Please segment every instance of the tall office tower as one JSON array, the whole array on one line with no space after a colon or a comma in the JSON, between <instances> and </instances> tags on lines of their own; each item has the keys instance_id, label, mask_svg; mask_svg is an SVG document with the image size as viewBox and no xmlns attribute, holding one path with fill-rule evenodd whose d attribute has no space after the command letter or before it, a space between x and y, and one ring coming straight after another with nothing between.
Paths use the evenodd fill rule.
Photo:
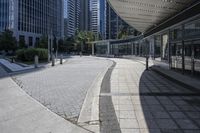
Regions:
<instances>
[{"instance_id":1,"label":"tall office tower","mask_svg":"<svg viewBox=\"0 0 200 133\"><path fill-rule=\"evenodd\" d=\"M97 39L104 39L105 37L105 0L91 0L91 31L95 33L97 35L95 36L101 37Z\"/></svg>"},{"instance_id":2,"label":"tall office tower","mask_svg":"<svg viewBox=\"0 0 200 133\"><path fill-rule=\"evenodd\" d=\"M108 2L106 2L106 39L117 39L118 37L119 32L125 28L125 29L129 31L130 35L131 33L134 34L136 32L134 28L130 26L119 17L112 8Z\"/></svg>"},{"instance_id":3,"label":"tall office tower","mask_svg":"<svg viewBox=\"0 0 200 133\"><path fill-rule=\"evenodd\" d=\"M80 29L80 4L81 0L65 0L65 4L66 2L65 6L67 6L67 10L63 10L67 12L66 14L66 18L64 18L68 21L66 22L67 24L67 35L64 36L70 37L75 35L76 31Z\"/></svg>"},{"instance_id":4,"label":"tall office tower","mask_svg":"<svg viewBox=\"0 0 200 133\"><path fill-rule=\"evenodd\" d=\"M9 0L0 0L0 32L1 32L8 28L13 29L14 27L14 4L13 6L14 2L15 1Z\"/></svg>"},{"instance_id":5,"label":"tall office tower","mask_svg":"<svg viewBox=\"0 0 200 133\"><path fill-rule=\"evenodd\" d=\"M63 7L64 11L63 13L64 15L64 37L67 37L68 31L68 0L64 0L64 9Z\"/></svg>"},{"instance_id":6,"label":"tall office tower","mask_svg":"<svg viewBox=\"0 0 200 133\"><path fill-rule=\"evenodd\" d=\"M90 0L81 0L80 7L81 12L80 13L80 30L83 31L89 31L90 29Z\"/></svg>"},{"instance_id":7,"label":"tall office tower","mask_svg":"<svg viewBox=\"0 0 200 133\"><path fill-rule=\"evenodd\" d=\"M35 42L38 41L42 34L44 34L48 35L52 34L57 38L62 38L63 36L63 1L61 0L44 0L40 1L36 0L1 0L0 3L0 28L1 32L6 27L13 31L15 37L19 40L19 38L24 39L26 43L29 47L34 46Z\"/></svg>"}]
</instances>

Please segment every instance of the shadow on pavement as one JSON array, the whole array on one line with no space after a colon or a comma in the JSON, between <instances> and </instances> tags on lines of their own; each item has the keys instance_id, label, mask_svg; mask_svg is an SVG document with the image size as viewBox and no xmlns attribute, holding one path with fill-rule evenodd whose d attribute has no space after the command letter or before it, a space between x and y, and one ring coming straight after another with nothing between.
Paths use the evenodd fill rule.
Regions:
<instances>
[{"instance_id":1,"label":"shadow on pavement","mask_svg":"<svg viewBox=\"0 0 200 133\"><path fill-rule=\"evenodd\" d=\"M140 100L140 105L142 110L136 110L142 112L141 116L137 116L140 128L147 129L149 133L178 133L189 132L193 133L200 132L200 95L198 92L194 92L176 84L155 73L151 71L144 71L141 77L139 82Z\"/></svg>"},{"instance_id":2,"label":"shadow on pavement","mask_svg":"<svg viewBox=\"0 0 200 133\"><path fill-rule=\"evenodd\" d=\"M106 95L101 95L99 101L99 106L100 110L99 114L100 120L100 132L103 133L111 133L111 132L115 133L119 133L121 132L119 124L115 110L112 100L112 96L109 96L110 92L111 94L110 80L111 74L113 70L114 66L115 68L116 63L114 61L114 63L109 69L104 77L101 87L101 94L105 94Z\"/></svg>"}]
</instances>

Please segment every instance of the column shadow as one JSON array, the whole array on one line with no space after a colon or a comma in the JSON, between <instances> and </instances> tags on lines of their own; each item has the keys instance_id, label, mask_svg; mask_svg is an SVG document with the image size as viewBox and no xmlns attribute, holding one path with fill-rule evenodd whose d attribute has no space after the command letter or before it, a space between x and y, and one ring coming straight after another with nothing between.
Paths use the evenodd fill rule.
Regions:
<instances>
[{"instance_id":1,"label":"column shadow","mask_svg":"<svg viewBox=\"0 0 200 133\"><path fill-rule=\"evenodd\" d=\"M195 92L177 84L151 71L144 71L140 79L139 84L139 92L140 106L141 110L137 110L144 116L136 116L138 120L140 128L144 128L144 129L148 130L148 133L155 133L159 132L166 133L181 133L186 131L197 132L200 130L200 124L198 121L200 117L200 98L198 98L200 94L199 92Z\"/></svg>"}]
</instances>

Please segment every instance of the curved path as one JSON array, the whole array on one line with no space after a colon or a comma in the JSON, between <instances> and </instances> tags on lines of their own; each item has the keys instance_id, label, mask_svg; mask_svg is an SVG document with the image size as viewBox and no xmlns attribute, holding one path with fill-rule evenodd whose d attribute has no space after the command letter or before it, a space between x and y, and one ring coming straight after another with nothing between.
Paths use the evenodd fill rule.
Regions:
<instances>
[{"instance_id":1,"label":"curved path","mask_svg":"<svg viewBox=\"0 0 200 133\"><path fill-rule=\"evenodd\" d=\"M72 121L70 122L77 123L78 118L85 98L88 90L93 82L97 77L101 73L107 69L113 63L105 59L96 58L92 57L71 57L65 64L54 67L33 72L15 76L14 79L28 94L38 101L44 105L52 111L66 119Z\"/></svg>"}]
</instances>

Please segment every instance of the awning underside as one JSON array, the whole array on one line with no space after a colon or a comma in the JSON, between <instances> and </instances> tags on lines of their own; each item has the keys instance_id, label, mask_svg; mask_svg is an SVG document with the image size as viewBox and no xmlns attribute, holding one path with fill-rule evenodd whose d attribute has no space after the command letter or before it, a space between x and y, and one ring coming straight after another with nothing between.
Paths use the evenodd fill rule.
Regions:
<instances>
[{"instance_id":1,"label":"awning underside","mask_svg":"<svg viewBox=\"0 0 200 133\"><path fill-rule=\"evenodd\" d=\"M137 29L139 31L143 33L148 30L156 26L168 18L178 13L196 1L197 0L109 0L109 1L111 5L118 15L130 25Z\"/></svg>"}]
</instances>

